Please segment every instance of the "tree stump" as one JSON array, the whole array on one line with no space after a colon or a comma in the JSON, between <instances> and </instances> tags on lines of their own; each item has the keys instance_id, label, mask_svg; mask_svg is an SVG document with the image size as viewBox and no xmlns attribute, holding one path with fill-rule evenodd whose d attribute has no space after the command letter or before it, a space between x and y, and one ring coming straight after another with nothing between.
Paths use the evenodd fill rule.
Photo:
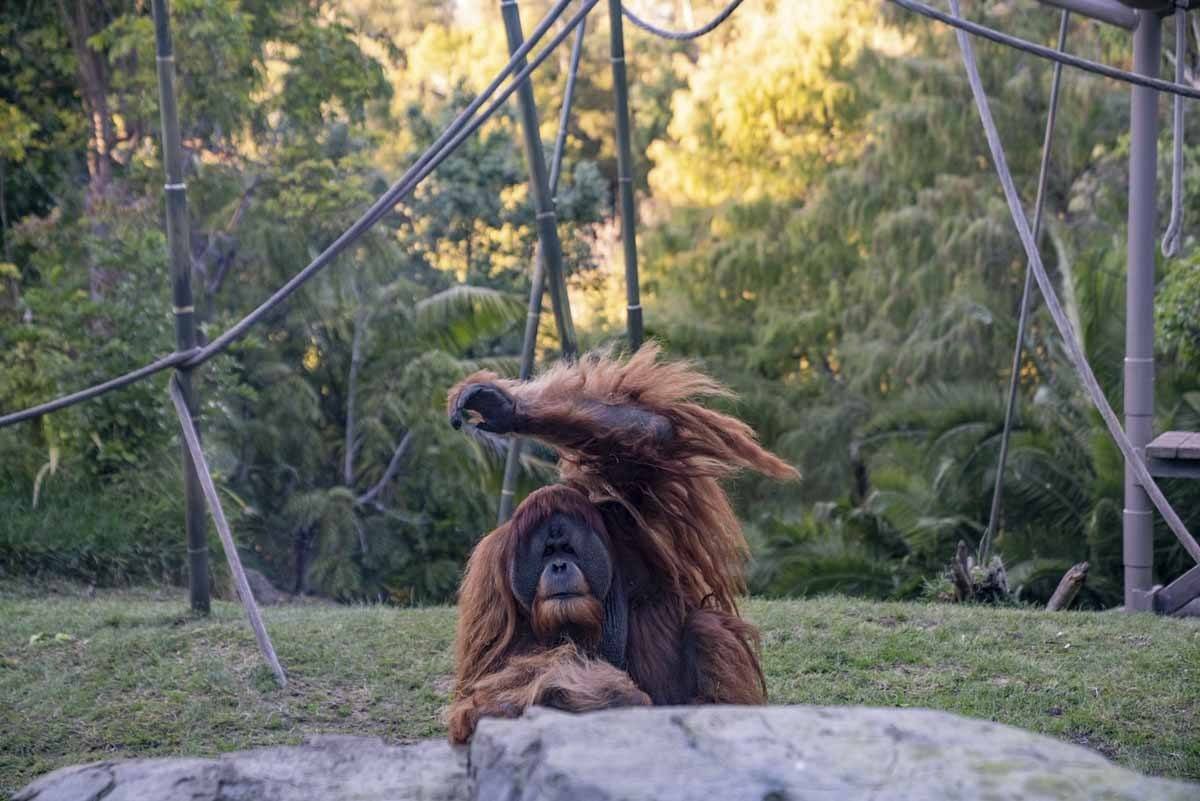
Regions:
<instances>
[{"instance_id":1,"label":"tree stump","mask_svg":"<svg viewBox=\"0 0 1200 801\"><path fill-rule=\"evenodd\" d=\"M965 542L960 540L949 568L949 574L955 590L955 600L960 603L972 601L987 603L995 603L1005 601L1011 598L1006 571L999 557L994 555L986 567L976 564Z\"/></svg>"},{"instance_id":2,"label":"tree stump","mask_svg":"<svg viewBox=\"0 0 1200 801\"><path fill-rule=\"evenodd\" d=\"M1062 578L1046 607L1047 611L1056 611L1068 608L1084 584L1086 579L1089 567L1089 562L1081 562L1070 568Z\"/></svg>"}]
</instances>

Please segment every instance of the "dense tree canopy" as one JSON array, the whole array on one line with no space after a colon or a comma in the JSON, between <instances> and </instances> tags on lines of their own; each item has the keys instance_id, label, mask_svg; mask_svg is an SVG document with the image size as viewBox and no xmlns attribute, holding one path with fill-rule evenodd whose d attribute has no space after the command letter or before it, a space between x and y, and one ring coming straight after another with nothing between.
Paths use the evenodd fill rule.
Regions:
<instances>
[{"instance_id":1,"label":"dense tree canopy","mask_svg":"<svg viewBox=\"0 0 1200 801\"><path fill-rule=\"evenodd\" d=\"M646 327L676 354L695 357L741 393L734 409L805 473L793 487L741 481L736 495L755 542L754 589L778 595L838 591L885 597L933 592L955 541L977 542L986 524L1025 263L983 143L952 35L888 5L766 1L747 4L711 36L693 43L667 43L628 28ZM536 238L516 120L499 115L349 253L231 351L199 371L206 445L247 558L286 588L338 597L423 601L450 597L466 551L494 518L500 455L448 432L439 411L446 386L480 363L513 372ZM498 7L487 1L175 0L172 5L192 229L193 277L204 336L217 335L322 250L411 162L507 59ZM145 0L41 3L17 0L0 13L0 410L20 408L122 371L167 351L172 341L162 210L152 23ZM0 567L101 580L180 579L183 557L175 422L159 380L0 433ZM1122 462L1076 385L1048 319L1035 311L1020 372L1021 392L998 549L1029 598L1041 597L1071 561L1091 560L1088 604L1119 601ZM1128 91L1122 86L1066 71L1050 176L1043 253L1107 392L1120 409ZM588 345L620 338L624 314L606 17L598 10L590 21L558 204L577 323ZM1200 267L1188 212L1184 253L1159 268L1158 430L1200 425ZM1036 59L981 43L981 64L1023 198L1032 205L1052 68ZM1053 41L1058 16L1043 8L991 1L971 10L988 23L1036 41ZM1128 67L1128 37L1079 18L1069 28L1073 52ZM535 77L544 142L553 141L567 62L566 47ZM682 0L646 10L681 28L717 5ZM1155 557L1162 578L1180 572L1186 557L1164 530ZM1200 520L1197 487L1177 481L1166 488L1194 527ZM525 488L547 479L545 453L526 457ZM1187 208L1195 208L1197 149L1187 148ZM554 357L556 339L547 313L538 346L542 359ZM521 5L527 30L550 3L532 0Z\"/></svg>"}]
</instances>

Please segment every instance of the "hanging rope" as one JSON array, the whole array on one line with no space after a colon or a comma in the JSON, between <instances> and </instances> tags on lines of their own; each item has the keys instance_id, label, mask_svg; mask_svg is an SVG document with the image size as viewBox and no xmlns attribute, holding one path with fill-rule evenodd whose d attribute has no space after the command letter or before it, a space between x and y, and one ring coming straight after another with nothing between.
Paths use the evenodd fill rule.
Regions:
<instances>
[{"instance_id":1,"label":"hanging rope","mask_svg":"<svg viewBox=\"0 0 1200 801\"><path fill-rule=\"evenodd\" d=\"M673 41L687 41L696 39L708 34L725 22L745 0L732 0L729 4L724 8L709 22L702 26L693 30L680 32L668 30L653 24L641 18L622 3L622 14L636 26L653 35Z\"/></svg>"},{"instance_id":2,"label":"hanging rope","mask_svg":"<svg viewBox=\"0 0 1200 801\"><path fill-rule=\"evenodd\" d=\"M1172 188L1169 224L1162 241L1161 247L1164 257L1171 258L1177 255L1181 247L1184 209L1183 204L1183 190L1184 104L1182 96L1176 95L1174 100ZM1185 79L1185 62L1187 55L1187 13L1185 7L1177 6L1175 13L1175 83L1182 83Z\"/></svg>"},{"instance_id":3,"label":"hanging rope","mask_svg":"<svg viewBox=\"0 0 1200 801\"><path fill-rule=\"evenodd\" d=\"M1191 535L1150 474L1145 463L1127 436L1094 375L1072 326L1058 300L1053 285L1045 271L1031 228L1022 208L977 67L972 42L964 29L959 29L956 34L970 85L998 177L1001 183L1010 212L1048 310L1063 341L1069 358L1090 399L1100 414L1138 483L1147 494L1185 549L1196 561L1200 563L1200 546ZM959 19L960 7L959 0L949 0L955 19Z\"/></svg>"},{"instance_id":4,"label":"hanging rope","mask_svg":"<svg viewBox=\"0 0 1200 801\"><path fill-rule=\"evenodd\" d=\"M1033 275L1028 263L1026 268L1007 398L1002 435L988 525L981 540L977 557L980 565L986 566L989 558L991 541L996 535L1001 508L1007 456L1019 386L1020 366L1028 320L1033 302ZM1053 70L1048 113L1041 155L1034 211L1033 234L1036 243L1040 237L1053 136L1056 122L1063 64L1055 62ZM1070 12L1062 11L1056 49L1061 52L1065 49L1070 16Z\"/></svg>"}]
</instances>

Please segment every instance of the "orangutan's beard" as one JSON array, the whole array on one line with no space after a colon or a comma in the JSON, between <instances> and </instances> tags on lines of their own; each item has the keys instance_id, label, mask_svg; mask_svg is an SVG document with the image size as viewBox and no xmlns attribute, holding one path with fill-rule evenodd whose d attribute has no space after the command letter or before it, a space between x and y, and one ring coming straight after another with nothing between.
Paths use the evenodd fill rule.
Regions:
<instances>
[{"instance_id":1,"label":"orangutan's beard","mask_svg":"<svg viewBox=\"0 0 1200 801\"><path fill-rule=\"evenodd\" d=\"M553 644L567 638L585 650L594 649L600 643L603 623L603 608L600 602L591 594L562 597L535 598L531 620L533 631L540 641L546 644Z\"/></svg>"}]
</instances>

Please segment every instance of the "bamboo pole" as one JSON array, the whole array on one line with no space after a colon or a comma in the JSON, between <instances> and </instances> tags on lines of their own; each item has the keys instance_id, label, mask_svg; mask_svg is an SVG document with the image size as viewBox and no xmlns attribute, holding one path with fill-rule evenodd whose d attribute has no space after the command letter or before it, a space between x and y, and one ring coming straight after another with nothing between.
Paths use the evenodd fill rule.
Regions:
<instances>
[{"instance_id":1,"label":"bamboo pole","mask_svg":"<svg viewBox=\"0 0 1200 801\"><path fill-rule=\"evenodd\" d=\"M530 187L536 214L535 218L540 250L545 264L547 281L564 358L573 360L577 354L577 344L565 281L561 244L557 229L557 215L549 193L546 161L541 137L531 79L527 77L521 82L517 92L520 122L523 130L526 155L530 170ZM515 55L524 42L517 0L502 0L501 7L510 53ZM524 69L525 61L523 57L517 66L518 70Z\"/></svg>"},{"instance_id":2,"label":"bamboo pole","mask_svg":"<svg viewBox=\"0 0 1200 801\"><path fill-rule=\"evenodd\" d=\"M191 263L186 185L183 180L181 139L174 84L175 80L174 57L167 0L152 0L155 30L165 184L166 228L170 253L177 352L188 352L196 347L194 302L191 284ZM191 608L195 613L207 614L211 609L207 543L202 494L197 469L185 445L182 450L185 498L185 523L189 569L189 591ZM197 404L190 369L178 369L175 375L190 415L195 415Z\"/></svg>"},{"instance_id":3,"label":"bamboo pole","mask_svg":"<svg viewBox=\"0 0 1200 801\"><path fill-rule=\"evenodd\" d=\"M620 209L627 296L627 331L631 350L637 350L643 341L643 322L638 273L638 261L636 239L636 215L632 176L631 136L621 0L609 0L610 34L610 53L614 88Z\"/></svg>"},{"instance_id":4,"label":"bamboo pole","mask_svg":"<svg viewBox=\"0 0 1200 801\"><path fill-rule=\"evenodd\" d=\"M560 111L559 126L551 161L548 187L552 204L557 205L557 191L562 165L574 92L586 29L586 16L578 25L572 47L568 75ZM545 263L539 246L535 255L521 359L519 377L523 381L532 377L537 333L540 319L545 280ZM497 525L503 524L511 515L515 499L515 491L523 440L517 437L510 439L510 445L506 460L499 506Z\"/></svg>"}]
</instances>

